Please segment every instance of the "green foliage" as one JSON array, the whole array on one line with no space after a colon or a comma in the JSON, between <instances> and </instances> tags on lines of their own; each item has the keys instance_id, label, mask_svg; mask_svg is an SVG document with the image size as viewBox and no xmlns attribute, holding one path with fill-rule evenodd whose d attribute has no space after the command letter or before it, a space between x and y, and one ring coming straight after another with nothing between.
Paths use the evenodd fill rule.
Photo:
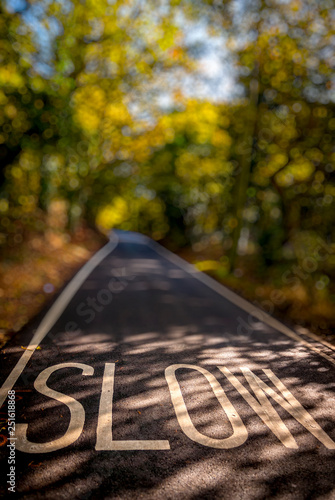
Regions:
<instances>
[{"instance_id":1,"label":"green foliage","mask_svg":"<svg viewBox=\"0 0 335 500\"><path fill-rule=\"evenodd\" d=\"M312 252L310 244L300 245L307 233L314 242L330 243L334 235L335 104L332 71L335 55L334 9L329 2L242 2L233 8L233 2L189 1L166 2L81 1L61 2L55 0L41 5L43 21L27 22L27 12L34 16L34 3L26 3L22 12L12 12L10 0L5 8L0 6L0 153L3 169L0 204L1 244L19 243L23 228L30 224L43 230L43 215L57 199L67 202L68 228L73 228L83 219L105 231L115 227L147 233L157 240L166 238L177 247L187 244L205 245L210 242L221 242L225 250L231 249L230 261L233 268L237 254L259 254L260 270L287 261L301 262ZM208 22L214 34L226 37L231 60L244 91L244 97L223 103L183 96L182 78L196 73L196 62L188 51L181 19L196 21L200 18ZM334 271L331 249L314 274L331 275ZM48 57L37 34L39 23L49 32ZM171 108L162 112L159 98L170 95Z\"/></svg>"}]
</instances>

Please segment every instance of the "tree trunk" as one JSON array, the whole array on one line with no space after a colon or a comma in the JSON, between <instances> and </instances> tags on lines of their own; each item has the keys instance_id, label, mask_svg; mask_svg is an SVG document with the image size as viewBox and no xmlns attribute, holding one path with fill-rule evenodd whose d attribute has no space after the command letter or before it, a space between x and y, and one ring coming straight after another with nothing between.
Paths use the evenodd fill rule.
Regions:
<instances>
[{"instance_id":1,"label":"tree trunk","mask_svg":"<svg viewBox=\"0 0 335 500\"><path fill-rule=\"evenodd\" d=\"M258 79L255 78L250 81L250 95L249 99L250 119L249 126L245 126L245 132L242 140L240 144L241 153L239 153L241 157L240 162L241 171L237 183L236 195L235 216L237 220L237 225L234 230L233 235L233 241L230 256L230 266L231 270L234 270L236 263L238 244L243 226L243 212L246 204L247 196L247 190L249 183L250 173L253 159L253 155L255 151L255 141L254 141L257 123L258 100L259 94L259 86ZM258 72L258 67L255 71Z\"/></svg>"}]
</instances>

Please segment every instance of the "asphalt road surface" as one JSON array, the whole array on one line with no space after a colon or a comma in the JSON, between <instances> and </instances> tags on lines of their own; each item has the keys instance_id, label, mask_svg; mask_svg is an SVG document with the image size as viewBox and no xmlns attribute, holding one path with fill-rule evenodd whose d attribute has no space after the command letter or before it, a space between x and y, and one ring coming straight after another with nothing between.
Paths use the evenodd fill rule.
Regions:
<instances>
[{"instance_id":1,"label":"asphalt road surface","mask_svg":"<svg viewBox=\"0 0 335 500\"><path fill-rule=\"evenodd\" d=\"M96 254L58 296L48 310L14 338L1 355L1 471L3 496L31 499L188 499L335 499L335 352L328 346L294 332L143 236L119 231L112 234L110 243Z\"/></svg>"}]
</instances>

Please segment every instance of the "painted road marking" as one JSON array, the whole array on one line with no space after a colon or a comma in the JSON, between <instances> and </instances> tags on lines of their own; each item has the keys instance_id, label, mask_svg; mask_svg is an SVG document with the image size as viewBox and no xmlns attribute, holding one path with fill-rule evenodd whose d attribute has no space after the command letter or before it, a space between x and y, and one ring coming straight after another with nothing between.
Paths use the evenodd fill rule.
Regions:
<instances>
[{"instance_id":1,"label":"painted road marking","mask_svg":"<svg viewBox=\"0 0 335 500\"><path fill-rule=\"evenodd\" d=\"M248 437L248 432L240 416L228 398L222 386L215 376L203 367L185 364L175 364L166 368L165 375L177 420L184 434L190 439L201 445L218 449L228 449L243 445ZM249 369L245 367L240 368L254 395L225 367L217 366L227 379L284 446L293 449L298 449L298 444L267 398L270 397L293 417L328 449L335 450L335 443L270 369L262 370L276 388L277 392L262 381ZM199 372L205 377L224 411L232 427L233 434L227 438L216 439L206 436L196 429L191 419L176 376L176 371L181 368ZM58 370L65 368L76 368L81 370L84 376L93 375L95 369L88 365L77 363L62 363L43 370L38 376L34 385L38 392L67 406L70 411L70 422L67 430L62 437L46 443L34 443L29 441L27 437L28 424L16 424L16 449L28 453L47 453L61 449L74 443L81 435L85 421L85 411L80 402L73 398L48 387L47 382L51 374ZM103 377L98 416L96 447L97 451L161 450L170 450L169 440L113 440L112 434L113 400L115 373L115 363L106 363Z\"/></svg>"},{"instance_id":2,"label":"painted road marking","mask_svg":"<svg viewBox=\"0 0 335 500\"><path fill-rule=\"evenodd\" d=\"M41 322L27 348L12 371L7 378L1 387L0 392L0 408L7 396L9 390L11 390L27 364L34 352L64 311L71 299L79 289L90 274L116 247L119 241L117 234L113 233L112 234L109 242L95 254L92 257L80 270L69 283L48 311Z\"/></svg>"},{"instance_id":3,"label":"painted road marking","mask_svg":"<svg viewBox=\"0 0 335 500\"><path fill-rule=\"evenodd\" d=\"M316 341L323 344L326 347L333 351L335 351L335 346L331 344L327 341L325 339L321 338L317 335L311 332L304 328L300 328L300 334L308 337L315 341Z\"/></svg>"},{"instance_id":4,"label":"painted road marking","mask_svg":"<svg viewBox=\"0 0 335 500\"><path fill-rule=\"evenodd\" d=\"M35 389L40 393L48 397L66 405L70 411L70 420L68 428L65 434L61 437L52 441L44 443L33 443L28 440L27 435L28 424L16 424L16 448L21 451L28 453L46 453L58 450L68 446L75 442L81 436L85 421L85 410L80 402L73 398L48 387L47 382L51 374L58 370L65 368L76 368L82 370L82 375L87 376L92 376L94 372L94 368L85 364L68 362L56 365L45 369L39 374L34 383Z\"/></svg>"},{"instance_id":5,"label":"painted road marking","mask_svg":"<svg viewBox=\"0 0 335 500\"><path fill-rule=\"evenodd\" d=\"M160 245L156 242L148 238L148 243L157 253L177 266L225 298L232 303L267 325L280 332L292 339L302 344L306 347L315 352L334 365L335 365L335 360L331 357L324 353L319 349L303 339L296 333L262 310L233 292L220 283L216 281L209 276L195 268L195 267ZM334 347L327 343L326 346L334 350ZM322 340L318 339L317 340L322 343Z\"/></svg>"},{"instance_id":6,"label":"painted road marking","mask_svg":"<svg viewBox=\"0 0 335 500\"><path fill-rule=\"evenodd\" d=\"M14 368L0 388L0 408L7 396L9 390L11 390L38 346L49 332L52 327L61 315L74 295L97 265L115 249L119 241L116 231L112 231L109 242L87 262L67 286L46 314L35 333L31 341ZM281 333L298 342L321 356L334 365L335 365L335 360L303 339L297 334L281 323L211 278L160 245L152 240L142 235L136 234L137 238L152 248L159 254L203 283L231 302ZM131 242L135 235L128 232L125 233L117 232L122 235L122 240Z\"/></svg>"},{"instance_id":7,"label":"painted road marking","mask_svg":"<svg viewBox=\"0 0 335 500\"><path fill-rule=\"evenodd\" d=\"M246 367L240 367L250 387L256 396L258 402L228 369L224 367L218 367L225 375L235 388L243 397L263 421L286 447L291 448L298 448L297 443L267 398L266 394L273 399L302 425L323 444L329 449L335 449L335 443L322 429L319 425L278 378L274 374L270 369L264 369L263 371L278 390L280 394L276 393L273 389L268 386Z\"/></svg>"},{"instance_id":8,"label":"painted road marking","mask_svg":"<svg viewBox=\"0 0 335 500\"><path fill-rule=\"evenodd\" d=\"M219 367L234 387L257 414L264 423L287 448L297 449L298 446L294 438L276 411L271 404L266 395L261 388L249 373L244 373L247 380L257 399L254 398L251 394L227 368L223 367Z\"/></svg>"},{"instance_id":9,"label":"painted road marking","mask_svg":"<svg viewBox=\"0 0 335 500\"><path fill-rule=\"evenodd\" d=\"M192 440L202 445L214 448L223 449L234 448L243 444L248 439L248 432L236 410L226 395L222 387L216 378L207 370L201 367L185 364L174 364L165 369L165 375L169 388L172 401L179 424L185 434ZM233 433L230 437L222 439L216 439L206 436L198 431L195 427L189 415L176 375L176 370L183 368L199 371L206 378L221 406L228 418L233 429Z\"/></svg>"},{"instance_id":10,"label":"painted road marking","mask_svg":"<svg viewBox=\"0 0 335 500\"><path fill-rule=\"evenodd\" d=\"M115 371L115 363L106 363L104 372L100 402L99 411L97 431L97 439L95 449L98 450L115 451L138 450L170 450L170 445L168 440L113 440L112 433L112 414Z\"/></svg>"}]
</instances>

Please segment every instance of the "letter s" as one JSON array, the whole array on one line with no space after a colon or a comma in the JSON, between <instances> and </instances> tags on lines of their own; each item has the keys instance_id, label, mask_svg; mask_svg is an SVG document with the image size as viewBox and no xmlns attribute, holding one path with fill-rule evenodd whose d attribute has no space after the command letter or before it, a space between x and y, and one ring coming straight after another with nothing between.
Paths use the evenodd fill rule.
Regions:
<instances>
[{"instance_id":1,"label":"letter s","mask_svg":"<svg viewBox=\"0 0 335 500\"><path fill-rule=\"evenodd\" d=\"M55 451L70 445L76 441L82 432L85 420L85 411L80 402L69 396L54 390L47 386L47 381L51 374L57 370L65 368L76 368L82 370L83 376L93 375L94 368L86 364L68 362L60 364L47 368L40 373L36 379L34 385L37 391L44 395L64 404L70 409L70 420L68 428L65 434L60 438L44 443L34 443L29 441L27 437L27 432L28 424L16 424L16 448L21 451L28 453L45 453Z\"/></svg>"},{"instance_id":2,"label":"letter s","mask_svg":"<svg viewBox=\"0 0 335 500\"><path fill-rule=\"evenodd\" d=\"M85 305L86 306L88 305L84 303L86 302L81 302L76 308L76 313L80 316L84 317L86 315L90 316L84 320L86 321L84 322L89 323L93 321L95 317L95 313L93 309L89 308L85 309Z\"/></svg>"},{"instance_id":3,"label":"letter s","mask_svg":"<svg viewBox=\"0 0 335 500\"><path fill-rule=\"evenodd\" d=\"M288 285L292 284L293 285L292 288L294 291L301 283L301 282L299 278L294 276L290 276L292 271L288 270L283 273L282 278L283 283L287 284Z\"/></svg>"}]
</instances>

